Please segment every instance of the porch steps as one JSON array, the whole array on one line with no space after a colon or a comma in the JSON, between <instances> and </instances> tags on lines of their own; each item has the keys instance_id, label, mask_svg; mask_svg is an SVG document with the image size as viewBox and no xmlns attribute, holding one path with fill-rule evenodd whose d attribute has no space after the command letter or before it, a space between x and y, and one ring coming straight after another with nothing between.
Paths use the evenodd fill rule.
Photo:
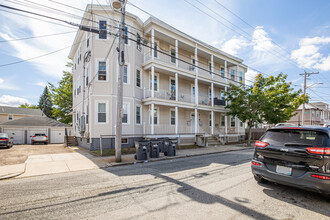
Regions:
<instances>
[{"instance_id":1,"label":"porch steps","mask_svg":"<svg viewBox=\"0 0 330 220\"><path fill-rule=\"evenodd\" d=\"M65 145L68 146L77 146L78 144L78 143L75 136L69 136L65 137Z\"/></svg>"},{"instance_id":2,"label":"porch steps","mask_svg":"<svg viewBox=\"0 0 330 220\"><path fill-rule=\"evenodd\" d=\"M210 146L219 145L223 145L221 141L220 142L220 138L219 140L216 136L209 136L208 139L208 145Z\"/></svg>"}]
</instances>

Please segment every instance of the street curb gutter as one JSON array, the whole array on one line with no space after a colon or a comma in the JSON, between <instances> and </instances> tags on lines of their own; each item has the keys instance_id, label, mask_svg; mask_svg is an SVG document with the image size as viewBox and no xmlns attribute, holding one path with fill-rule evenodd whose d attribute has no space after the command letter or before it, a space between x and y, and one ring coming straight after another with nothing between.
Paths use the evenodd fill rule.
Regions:
<instances>
[{"instance_id":1,"label":"street curb gutter","mask_svg":"<svg viewBox=\"0 0 330 220\"><path fill-rule=\"evenodd\" d=\"M12 173L2 176L0 176L0 181L3 180L10 179L21 175L25 173L26 168L26 164L24 164L24 170L20 172Z\"/></svg>"},{"instance_id":2,"label":"street curb gutter","mask_svg":"<svg viewBox=\"0 0 330 220\"><path fill-rule=\"evenodd\" d=\"M139 163L144 163L161 161L166 160L178 159L192 157L208 155L225 153L228 152L238 151L242 150L253 149L253 147L243 147L247 149L240 149L226 150L218 152L211 152L199 154L192 155L178 156L171 157L157 158L145 161L124 162L122 163L111 163L104 167L102 168L107 168L120 166L133 165Z\"/></svg>"}]
</instances>

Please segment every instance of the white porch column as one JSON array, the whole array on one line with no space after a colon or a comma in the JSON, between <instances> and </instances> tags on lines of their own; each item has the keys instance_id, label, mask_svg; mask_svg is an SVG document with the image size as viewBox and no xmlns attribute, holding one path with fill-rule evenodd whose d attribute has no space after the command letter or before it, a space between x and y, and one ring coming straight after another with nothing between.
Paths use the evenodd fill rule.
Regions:
<instances>
[{"instance_id":1,"label":"white porch column","mask_svg":"<svg viewBox=\"0 0 330 220\"><path fill-rule=\"evenodd\" d=\"M195 50L195 66L196 64L195 71L196 75L198 75L198 57L197 50L198 52L197 45L196 43Z\"/></svg>"},{"instance_id":2,"label":"white porch column","mask_svg":"<svg viewBox=\"0 0 330 220\"><path fill-rule=\"evenodd\" d=\"M178 73L175 73L175 84L176 88L175 93L176 101L178 101L179 91L178 93L179 88L178 75Z\"/></svg>"},{"instance_id":3,"label":"white porch column","mask_svg":"<svg viewBox=\"0 0 330 220\"><path fill-rule=\"evenodd\" d=\"M195 126L194 124L195 128L195 134L199 133L198 132L198 111L196 107L195 110Z\"/></svg>"},{"instance_id":4,"label":"white porch column","mask_svg":"<svg viewBox=\"0 0 330 220\"><path fill-rule=\"evenodd\" d=\"M211 57L211 66L212 78L214 78L214 73L213 75L214 71L214 58L212 54Z\"/></svg>"},{"instance_id":5,"label":"white porch column","mask_svg":"<svg viewBox=\"0 0 330 220\"><path fill-rule=\"evenodd\" d=\"M154 104L151 104L151 133L153 136L154 132Z\"/></svg>"},{"instance_id":6,"label":"white porch column","mask_svg":"<svg viewBox=\"0 0 330 220\"><path fill-rule=\"evenodd\" d=\"M152 29L151 32L151 45L152 49L151 50L152 54L151 55L151 59L154 59L154 41L155 43L154 34L154 29Z\"/></svg>"},{"instance_id":7,"label":"white porch column","mask_svg":"<svg viewBox=\"0 0 330 220\"><path fill-rule=\"evenodd\" d=\"M228 75L229 77L227 66L227 61L226 59L224 63L225 73L224 74L226 83L228 83Z\"/></svg>"},{"instance_id":8,"label":"white porch column","mask_svg":"<svg viewBox=\"0 0 330 220\"><path fill-rule=\"evenodd\" d=\"M154 70L154 66L152 66L151 69L151 97L154 98L154 79L155 75Z\"/></svg>"},{"instance_id":9,"label":"white porch column","mask_svg":"<svg viewBox=\"0 0 330 220\"><path fill-rule=\"evenodd\" d=\"M214 111L211 111L211 134L214 135Z\"/></svg>"},{"instance_id":10,"label":"white porch column","mask_svg":"<svg viewBox=\"0 0 330 220\"><path fill-rule=\"evenodd\" d=\"M214 84L212 81L211 86L211 105L213 108L214 104Z\"/></svg>"},{"instance_id":11,"label":"white porch column","mask_svg":"<svg viewBox=\"0 0 330 220\"><path fill-rule=\"evenodd\" d=\"M225 115L225 133L227 136L228 130L228 128L227 130L228 126L228 117L229 116ZM227 86L225 86L225 92L227 92ZM225 64L226 66L226 63ZM226 104L227 106L227 103Z\"/></svg>"},{"instance_id":12,"label":"white porch column","mask_svg":"<svg viewBox=\"0 0 330 220\"><path fill-rule=\"evenodd\" d=\"M198 88L198 79L196 76L195 81L195 104L198 105L198 99L199 95Z\"/></svg>"},{"instance_id":13,"label":"white porch column","mask_svg":"<svg viewBox=\"0 0 330 220\"><path fill-rule=\"evenodd\" d=\"M175 43L176 57L176 67L178 67L178 62L179 64L178 57L179 59L178 54L178 41L176 38Z\"/></svg>"},{"instance_id":14,"label":"white porch column","mask_svg":"<svg viewBox=\"0 0 330 220\"><path fill-rule=\"evenodd\" d=\"M175 134L178 134L178 120L179 122L178 117L178 108L176 105L175 110Z\"/></svg>"}]
</instances>

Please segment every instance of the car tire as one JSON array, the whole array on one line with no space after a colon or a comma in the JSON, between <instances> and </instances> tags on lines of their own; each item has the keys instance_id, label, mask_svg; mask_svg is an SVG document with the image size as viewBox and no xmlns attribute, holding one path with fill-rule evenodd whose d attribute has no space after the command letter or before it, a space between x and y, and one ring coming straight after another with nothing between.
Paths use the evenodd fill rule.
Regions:
<instances>
[{"instance_id":1,"label":"car tire","mask_svg":"<svg viewBox=\"0 0 330 220\"><path fill-rule=\"evenodd\" d=\"M45 142L45 145L48 145L48 142Z\"/></svg>"},{"instance_id":2,"label":"car tire","mask_svg":"<svg viewBox=\"0 0 330 220\"><path fill-rule=\"evenodd\" d=\"M261 176L259 175L254 175L254 179L259 183L267 183L268 181Z\"/></svg>"}]
</instances>

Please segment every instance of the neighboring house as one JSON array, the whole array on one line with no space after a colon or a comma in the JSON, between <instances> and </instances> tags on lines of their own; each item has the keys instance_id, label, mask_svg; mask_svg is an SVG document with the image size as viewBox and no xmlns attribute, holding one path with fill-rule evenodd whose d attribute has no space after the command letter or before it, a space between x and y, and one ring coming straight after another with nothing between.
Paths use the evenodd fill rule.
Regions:
<instances>
[{"instance_id":1,"label":"neighboring house","mask_svg":"<svg viewBox=\"0 0 330 220\"><path fill-rule=\"evenodd\" d=\"M236 117L226 116L224 92L230 89L230 83L236 84L240 81L244 83L247 66L243 64L243 60L228 54L188 35L153 17L143 22L136 16L127 12L126 23L128 28L126 42L126 60L124 76L123 121L123 146L134 146L134 140L139 140L143 137L185 137L193 143L197 134L204 134L208 136L221 136L224 140L233 142L238 141L240 137L245 135L245 130L242 123ZM101 135L105 141L102 146L109 147L114 147L116 117L118 62L118 54L116 50L118 39L114 41L114 37L103 33L95 34L78 30L69 55L73 60L73 124L74 134L78 139L79 145L84 146L92 150L99 148ZM108 6L88 5L80 24L106 30L111 33L117 33L120 18L120 14L114 11ZM139 45L128 38L137 39L138 34L155 50ZM85 79L83 76L84 56L89 49L92 55L90 60L85 66ZM109 52L113 40L115 44Z\"/></svg>"},{"instance_id":2,"label":"neighboring house","mask_svg":"<svg viewBox=\"0 0 330 220\"><path fill-rule=\"evenodd\" d=\"M48 136L49 143L64 143L65 131L66 128L69 136L71 132L71 126L67 125L45 116L30 116L7 122L0 124L1 131L7 133L13 140L13 144L31 144L31 138L37 133L42 133Z\"/></svg>"},{"instance_id":3,"label":"neighboring house","mask_svg":"<svg viewBox=\"0 0 330 220\"><path fill-rule=\"evenodd\" d=\"M20 108L16 107L0 106L0 124L10 121L26 117L31 116L42 116L43 114L43 113L40 109L36 109Z\"/></svg>"},{"instance_id":4,"label":"neighboring house","mask_svg":"<svg viewBox=\"0 0 330 220\"><path fill-rule=\"evenodd\" d=\"M305 110L304 125L319 125L330 124L330 110L328 104L323 102L317 102L313 103L306 103L305 106ZM297 125L302 125L302 113L303 105L302 105L295 111L298 114L294 116L286 123L291 123Z\"/></svg>"}]
</instances>

